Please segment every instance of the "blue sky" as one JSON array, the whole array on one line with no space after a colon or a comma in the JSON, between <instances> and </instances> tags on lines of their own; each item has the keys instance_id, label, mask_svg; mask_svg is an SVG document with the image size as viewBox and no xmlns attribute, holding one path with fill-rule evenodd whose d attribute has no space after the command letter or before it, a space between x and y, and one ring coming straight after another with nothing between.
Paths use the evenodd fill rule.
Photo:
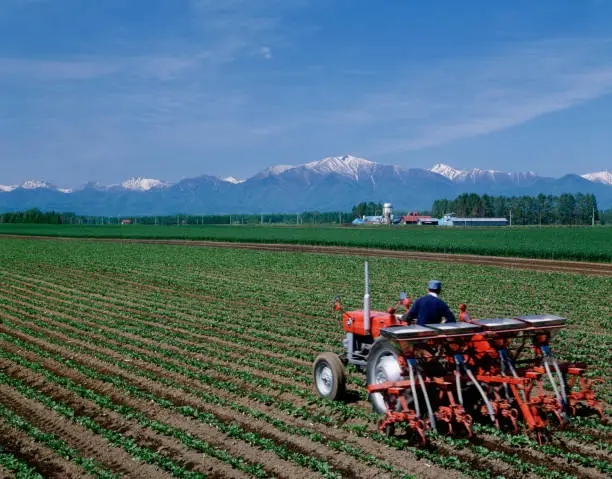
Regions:
<instances>
[{"instance_id":1,"label":"blue sky","mask_svg":"<svg viewBox=\"0 0 612 479\"><path fill-rule=\"evenodd\" d=\"M19 183L26 179L45 179L67 187L93 180L111 184L135 175L174 181L203 174L248 177L273 164L296 164L349 153L404 167L429 167L441 161L459 168L479 167L506 170L530 170L548 176L612 169L612 2L605 0L414 1L310 0L0 0L0 184Z\"/></svg>"}]
</instances>

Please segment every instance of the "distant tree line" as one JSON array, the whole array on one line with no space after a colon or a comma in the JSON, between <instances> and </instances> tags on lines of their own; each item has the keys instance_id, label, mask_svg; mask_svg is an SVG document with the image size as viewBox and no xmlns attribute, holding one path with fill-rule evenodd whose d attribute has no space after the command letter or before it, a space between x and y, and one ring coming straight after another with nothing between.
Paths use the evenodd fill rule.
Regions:
<instances>
[{"instance_id":1,"label":"distant tree line","mask_svg":"<svg viewBox=\"0 0 612 479\"><path fill-rule=\"evenodd\" d=\"M383 203L367 202L362 202L352 207L351 214L353 218L360 218L364 216L373 216L382 215L383 207Z\"/></svg>"},{"instance_id":2,"label":"distant tree line","mask_svg":"<svg viewBox=\"0 0 612 479\"><path fill-rule=\"evenodd\" d=\"M454 213L459 217L504 217L508 219L512 218L512 225L532 225L536 224L549 225L559 224L564 225L578 225L591 224L593 220L597 223L600 219L600 212L598 211L596 197L592 194L562 194L558 196L540 194L536 197L532 196L523 196L513 197L480 195L472 193L465 193L452 200L443 199L434 201L432 208L433 216L440 217L447 213Z\"/></svg>"},{"instance_id":3,"label":"distant tree line","mask_svg":"<svg viewBox=\"0 0 612 479\"><path fill-rule=\"evenodd\" d=\"M350 212L323 212L315 211L296 214L251 214L229 215L193 215L183 214L171 215L137 216L128 215L120 216L88 216L69 213L43 212L37 209L33 209L21 212L9 212L0 214L0 223L30 223L53 224L74 224L93 225L129 223L134 224L161 225L201 225L256 224L335 224L350 223L353 218Z\"/></svg>"},{"instance_id":4,"label":"distant tree line","mask_svg":"<svg viewBox=\"0 0 612 479\"><path fill-rule=\"evenodd\" d=\"M224 215L192 215L182 214L167 216L126 216L121 218L132 220L133 223L155 225L153 224L170 225L194 225L253 224L337 224L351 222L350 213L344 212L326 212L313 211L296 214L246 214Z\"/></svg>"},{"instance_id":5,"label":"distant tree line","mask_svg":"<svg viewBox=\"0 0 612 479\"><path fill-rule=\"evenodd\" d=\"M552 225L591 224L594 210L595 220L603 224L612 224L612 209L598 211L595 195L565 194L558 196L536 196L508 197L471 194L462 194L454 200L435 200L431 213L422 210L421 214L430 214L436 218L452 212L461 217L504 217L509 218L512 211L512 225L526 225L533 224ZM297 214L201 215L189 215L185 214L158 216L87 216L71 213L43 212L35 208L21 212L9 212L0 214L0 223L80 224L87 225L120 224L127 220L131 224L166 225L293 224L348 224L356 217L382 215L383 203L363 202L353 206L351 212L324 212L314 211ZM399 217L406 212L394 211L394 216Z\"/></svg>"},{"instance_id":6,"label":"distant tree line","mask_svg":"<svg viewBox=\"0 0 612 479\"><path fill-rule=\"evenodd\" d=\"M361 202L352 207L351 214L352 218L360 218L364 216L378 216L383 214L383 203L369 202ZM403 215L408 214L406 211L400 211L394 210L393 214L396 218ZM420 214L429 214L429 212L425 211L421 211Z\"/></svg>"},{"instance_id":7,"label":"distant tree line","mask_svg":"<svg viewBox=\"0 0 612 479\"><path fill-rule=\"evenodd\" d=\"M608 210L603 210L599 212L599 216L600 224L611 225L612 225L612 209L606 209Z\"/></svg>"},{"instance_id":8,"label":"distant tree line","mask_svg":"<svg viewBox=\"0 0 612 479\"><path fill-rule=\"evenodd\" d=\"M74 216L73 214L67 213L56 213L55 211L47 212L43 212L37 209L31 209L23 212L8 212L0 215L0 223L28 223L51 224L62 224L68 222L68 215Z\"/></svg>"}]
</instances>

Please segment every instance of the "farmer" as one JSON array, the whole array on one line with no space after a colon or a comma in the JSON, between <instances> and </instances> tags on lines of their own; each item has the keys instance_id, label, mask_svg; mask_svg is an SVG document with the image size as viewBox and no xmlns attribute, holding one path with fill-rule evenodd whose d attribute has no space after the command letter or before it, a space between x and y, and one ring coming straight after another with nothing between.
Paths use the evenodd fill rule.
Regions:
<instances>
[{"instance_id":1,"label":"farmer","mask_svg":"<svg viewBox=\"0 0 612 479\"><path fill-rule=\"evenodd\" d=\"M471 318L469 313L467 311L467 305L463 303L462 303L460 304L459 305L460 316L459 318L460 322L471 322Z\"/></svg>"},{"instance_id":2,"label":"farmer","mask_svg":"<svg viewBox=\"0 0 612 479\"><path fill-rule=\"evenodd\" d=\"M439 298L441 287L441 281L435 280L429 280L427 289L428 294L416 300L415 302L405 317L408 320L417 319L416 325L422 325L445 322L455 322L456 320L454 315L451 311L446 303Z\"/></svg>"}]
</instances>

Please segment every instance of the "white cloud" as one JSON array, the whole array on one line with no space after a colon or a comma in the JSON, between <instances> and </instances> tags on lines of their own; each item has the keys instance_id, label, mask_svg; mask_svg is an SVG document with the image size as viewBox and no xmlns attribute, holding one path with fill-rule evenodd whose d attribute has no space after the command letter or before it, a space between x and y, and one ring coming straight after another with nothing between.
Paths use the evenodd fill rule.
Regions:
<instances>
[{"instance_id":1,"label":"white cloud","mask_svg":"<svg viewBox=\"0 0 612 479\"><path fill-rule=\"evenodd\" d=\"M263 57L264 58L268 60L273 58L272 57L272 56L270 47L265 46L260 49L260 52Z\"/></svg>"},{"instance_id":2,"label":"white cloud","mask_svg":"<svg viewBox=\"0 0 612 479\"><path fill-rule=\"evenodd\" d=\"M371 93L363 96L349 108L325 112L318 121L339 125L369 128L387 126L388 135L377 143L374 153L379 154L426 148L455 140L489 133L518 125L544 115L563 110L593 99L612 93L612 39L563 39L509 47L506 51L493 56L477 58L457 58L441 61L423 70L406 71L383 93Z\"/></svg>"}]
</instances>

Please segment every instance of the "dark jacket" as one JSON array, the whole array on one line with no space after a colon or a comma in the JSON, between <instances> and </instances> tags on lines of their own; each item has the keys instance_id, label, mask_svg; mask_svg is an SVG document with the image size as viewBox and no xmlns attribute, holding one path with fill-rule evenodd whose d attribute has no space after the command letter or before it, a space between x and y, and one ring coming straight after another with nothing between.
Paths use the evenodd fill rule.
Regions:
<instances>
[{"instance_id":1,"label":"dark jacket","mask_svg":"<svg viewBox=\"0 0 612 479\"><path fill-rule=\"evenodd\" d=\"M424 325L432 323L440 323L443 317L448 322L455 322L456 320L454 315L446 303L440 299L432 295L429 294L416 300L407 315L407 319L412 319L417 318L417 325Z\"/></svg>"}]
</instances>

